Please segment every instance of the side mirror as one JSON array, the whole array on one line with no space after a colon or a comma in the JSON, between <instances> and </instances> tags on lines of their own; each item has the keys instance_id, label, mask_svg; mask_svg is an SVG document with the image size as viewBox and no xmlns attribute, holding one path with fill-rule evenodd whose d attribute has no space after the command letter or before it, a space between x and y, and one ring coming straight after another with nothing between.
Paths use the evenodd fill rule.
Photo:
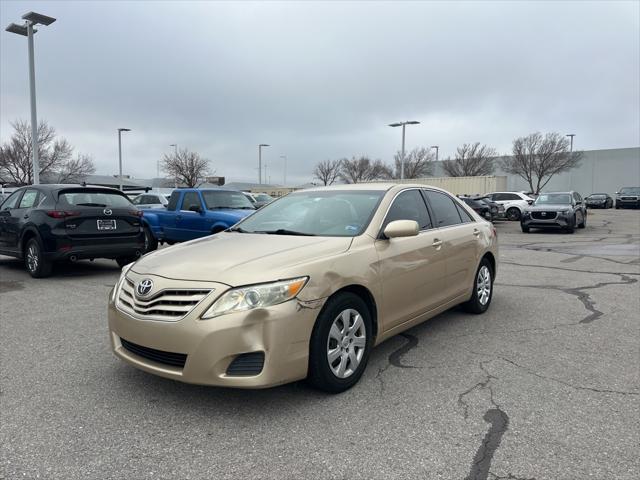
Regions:
<instances>
[{"instance_id":1,"label":"side mirror","mask_svg":"<svg viewBox=\"0 0 640 480\"><path fill-rule=\"evenodd\" d=\"M200 206L199 206L194 205L190 207L189 210L198 213L202 213L202 210Z\"/></svg>"},{"instance_id":2,"label":"side mirror","mask_svg":"<svg viewBox=\"0 0 640 480\"><path fill-rule=\"evenodd\" d=\"M383 232L385 236L390 239L392 238L409 237L418 235L419 231L419 226L417 222L412 220L397 220L389 223L385 228Z\"/></svg>"}]
</instances>

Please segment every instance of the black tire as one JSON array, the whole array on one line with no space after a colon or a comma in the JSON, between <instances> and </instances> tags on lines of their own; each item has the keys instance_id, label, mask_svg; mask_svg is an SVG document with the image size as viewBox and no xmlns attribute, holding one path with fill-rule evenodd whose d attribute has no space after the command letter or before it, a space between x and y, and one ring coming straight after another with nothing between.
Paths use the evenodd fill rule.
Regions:
<instances>
[{"instance_id":1,"label":"black tire","mask_svg":"<svg viewBox=\"0 0 640 480\"><path fill-rule=\"evenodd\" d=\"M136 261L138 257L132 256L128 256L126 257L118 257L117 256L116 261L119 267L124 267L124 266Z\"/></svg>"},{"instance_id":2,"label":"black tire","mask_svg":"<svg viewBox=\"0 0 640 480\"><path fill-rule=\"evenodd\" d=\"M143 228L145 237L144 253L150 252L156 250L158 246L158 241L153 234L150 228L145 224Z\"/></svg>"},{"instance_id":3,"label":"black tire","mask_svg":"<svg viewBox=\"0 0 640 480\"><path fill-rule=\"evenodd\" d=\"M462 304L462 306L468 313L480 314L484 313L489 307L491 302L493 291L493 283L494 273L491 264L487 258L483 258L478 268L474 277L473 292L470 300ZM483 302L479 294L479 284L481 272L483 272L483 276L487 270L489 274L488 285L489 290L488 293L488 298Z\"/></svg>"},{"instance_id":4,"label":"black tire","mask_svg":"<svg viewBox=\"0 0 640 480\"><path fill-rule=\"evenodd\" d=\"M575 215L574 216L573 221L571 225L568 226L564 229L566 233L572 234L575 232L576 224L576 220L577 222Z\"/></svg>"},{"instance_id":5,"label":"black tire","mask_svg":"<svg viewBox=\"0 0 640 480\"><path fill-rule=\"evenodd\" d=\"M587 217L586 212L583 214L583 218L582 221L578 226L578 228L584 229L586 226Z\"/></svg>"},{"instance_id":6,"label":"black tire","mask_svg":"<svg viewBox=\"0 0 640 480\"><path fill-rule=\"evenodd\" d=\"M316 388L331 393L340 393L350 388L357 383L365 370L373 342L373 325L370 312L365 302L358 296L349 292L341 292L330 298L323 308L317 319L310 339L309 370L307 381ZM331 369L329 359L329 349L330 341L329 334L334 322L338 321L341 313L347 310L355 310L361 317L364 325L365 335L365 344L360 361L356 369L347 378L340 378ZM355 348L355 346L349 345L345 348ZM342 348L338 342L336 348ZM339 356L338 361L338 365L342 361Z\"/></svg>"},{"instance_id":7,"label":"black tire","mask_svg":"<svg viewBox=\"0 0 640 480\"><path fill-rule=\"evenodd\" d=\"M616 202L615 209L620 209L620 207Z\"/></svg>"},{"instance_id":8,"label":"black tire","mask_svg":"<svg viewBox=\"0 0 640 480\"><path fill-rule=\"evenodd\" d=\"M25 246L24 255L25 266L30 275L34 278L44 278L51 275L53 263L44 258L41 242L35 237L30 239L29 239Z\"/></svg>"},{"instance_id":9,"label":"black tire","mask_svg":"<svg viewBox=\"0 0 640 480\"><path fill-rule=\"evenodd\" d=\"M225 228L227 227L222 227L218 226L214 228L213 228L211 233L212 235L215 234L219 233L227 229Z\"/></svg>"},{"instance_id":10,"label":"black tire","mask_svg":"<svg viewBox=\"0 0 640 480\"><path fill-rule=\"evenodd\" d=\"M528 227L521 225L521 229L523 233L529 233L530 231L530 227Z\"/></svg>"},{"instance_id":11,"label":"black tire","mask_svg":"<svg viewBox=\"0 0 640 480\"><path fill-rule=\"evenodd\" d=\"M515 207L510 207L506 212L506 216L508 220L515 221L519 221L521 217L521 213L519 209Z\"/></svg>"}]
</instances>

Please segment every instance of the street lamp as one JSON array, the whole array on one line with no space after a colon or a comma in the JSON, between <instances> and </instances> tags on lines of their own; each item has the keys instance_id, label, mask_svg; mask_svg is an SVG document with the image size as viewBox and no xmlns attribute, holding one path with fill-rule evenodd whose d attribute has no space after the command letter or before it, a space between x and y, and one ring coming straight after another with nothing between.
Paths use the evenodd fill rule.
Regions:
<instances>
[{"instance_id":1,"label":"street lamp","mask_svg":"<svg viewBox=\"0 0 640 480\"><path fill-rule=\"evenodd\" d=\"M434 160L438 161L439 150L439 146L438 145L435 145L431 146L431 148L436 150L436 159Z\"/></svg>"},{"instance_id":2,"label":"street lamp","mask_svg":"<svg viewBox=\"0 0 640 480\"><path fill-rule=\"evenodd\" d=\"M39 184L39 169L38 146L36 102L35 79L34 52L34 44L33 35L38 31L32 27L39 24L47 26L56 21L55 18L33 12L30 12L22 16L25 21L23 25L12 23L4 29L9 32L28 37L29 76L30 90L31 123L32 137L32 156L33 184Z\"/></svg>"},{"instance_id":3,"label":"street lamp","mask_svg":"<svg viewBox=\"0 0 640 480\"><path fill-rule=\"evenodd\" d=\"M287 180L286 181L287 167L287 156L285 155L280 155L280 159L281 157L284 161L284 178L283 185L286 186Z\"/></svg>"},{"instance_id":4,"label":"street lamp","mask_svg":"<svg viewBox=\"0 0 640 480\"><path fill-rule=\"evenodd\" d=\"M122 157L121 138L121 134L123 131L126 132L131 131L130 129L126 128L119 128L117 129L118 133L118 137L119 159L119 170L120 190L123 191L122 169Z\"/></svg>"},{"instance_id":5,"label":"street lamp","mask_svg":"<svg viewBox=\"0 0 640 480\"><path fill-rule=\"evenodd\" d=\"M403 121L405 122L400 122L389 124L390 127L397 127L402 126L402 138L401 161L401 172L400 179L403 180L404 178L404 171L405 149L405 129L406 125L412 125L419 124L419 121Z\"/></svg>"},{"instance_id":6,"label":"street lamp","mask_svg":"<svg viewBox=\"0 0 640 480\"><path fill-rule=\"evenodd\" d=\"M262 184L262 166L261 153L262 147L268 147L271 145L267 144L259 144L258 147L259 159L258 157L259 163L258 169L259 173L259 184Z\"/></svg>"},{"instance_id":7,"label":"street lamp","mask_svg":"<svg viewBox=\"0 0 640 480\"><path fill-rule=\"evenodd\" d=\"M573 138L577 135L575 134L568 134L565 136L570 137L570 152L574 151L573 150Z\"/></svg>"}]
</instances>

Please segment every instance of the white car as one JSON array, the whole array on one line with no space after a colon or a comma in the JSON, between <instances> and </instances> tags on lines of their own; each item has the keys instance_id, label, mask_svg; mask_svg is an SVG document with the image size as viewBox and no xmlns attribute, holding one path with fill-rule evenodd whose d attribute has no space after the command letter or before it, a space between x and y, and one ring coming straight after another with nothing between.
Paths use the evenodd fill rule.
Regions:
<instances>
[{"instance_id":1,"label":"white car","mask_svg":"<svg viewBox=\"0 0 640 480\"><path fill-rule=\"evenodd\" d=\"M148 208L155 209L166 208L168 201L165 196L161 194L151 193L145 193L137 196L131 201L136 207L141 208Z\"/></svg>"},{"instance_id":2,"label":"white car","mask_svg":"<svg viewBox=\"0 0 640 480\"><path fill-rule=\"evenodd\" d=\"M495 192L485 195L493 201L504 206L506 218L515 221L520 220L523 212L526 208L534 202L534 199L533 199L522 192Z\"/></svg>"}]
</instances>

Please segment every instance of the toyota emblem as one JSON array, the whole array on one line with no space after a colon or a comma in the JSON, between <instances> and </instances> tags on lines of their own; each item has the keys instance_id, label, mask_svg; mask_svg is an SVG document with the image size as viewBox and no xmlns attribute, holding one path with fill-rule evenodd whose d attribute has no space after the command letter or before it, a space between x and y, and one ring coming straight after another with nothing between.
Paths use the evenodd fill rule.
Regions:
<instances>
[{"instance_id":1,"label":"toyota emblem","mask_svg":"<svg viewBox=\"0 0 640 480\"><path fill-rule=\"evenodd\" d=\"M106 216L108 216L112 215L112 210L107 208L108 209L104 209L103 212Z\"/></svg>"},{"instance_id":2,"label":"toyota emblem","mask_svg":"<svg viewBox=\"0 0 640 480\"><path fill-rule=\"evenodd\" d=\"M151 291L153 288L153 281L150 279L144 279L138 283L136 287L136 292L138 295L143 297L148 295Z\"/></svg>"}]
</instances>

